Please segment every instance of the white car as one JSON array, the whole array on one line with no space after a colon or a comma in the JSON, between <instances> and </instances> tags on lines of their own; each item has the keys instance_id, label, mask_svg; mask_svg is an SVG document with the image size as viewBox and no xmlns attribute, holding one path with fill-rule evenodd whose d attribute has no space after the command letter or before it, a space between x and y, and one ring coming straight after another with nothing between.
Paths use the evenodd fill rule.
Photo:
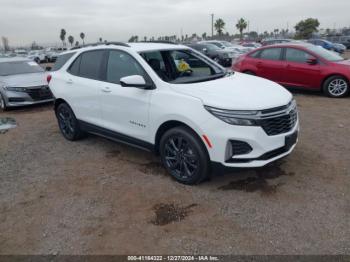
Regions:
<instances>
[{"instance_id":1,"label":"white car","mask_svg":"<svg viewBox=\"0 0 350 262\"><path fill-rule=\"evenodd\" d=\"M45 53L41 51L30 51L28 54L27 58L32 60L39 64L42 62L47 62L48 60L48 59Z\"/></svg>"},{"instance_id":2,"label":"white car","mask_svg":"<svg viewBox=\"0 0 350 262\"><path fill-rule=\"evenodd\" d=\"M172 177L184 184L198 184L218 169L245 167L260 167L290 154L296 145L298 136L299 124L296 104L290 92L276 83L252 76L239 73L229 72L213 61L196 51L185 46L172 44L150 43L107 43L65 52L59 56L48 81L55 98L55 110L60 130L67 140L77 140L87 133L97 134L115 141L119 141L160 154L162 162Z\"/></svg>"}]
</instances>

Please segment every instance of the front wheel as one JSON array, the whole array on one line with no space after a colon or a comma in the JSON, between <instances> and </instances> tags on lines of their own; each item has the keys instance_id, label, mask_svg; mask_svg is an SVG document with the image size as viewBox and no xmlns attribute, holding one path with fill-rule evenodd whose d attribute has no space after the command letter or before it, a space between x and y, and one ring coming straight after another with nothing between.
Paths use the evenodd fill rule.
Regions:
<instances>
[{"instance_id":1,"label":"front wheel","mask_svg":"<svg viewBox=\"0 0 350 262\"><path fill-rule=\"evenodd\" d=\"M57 108L55 113L57 118L59 127L62 134L67 140L74 141L79 139L83 137L84 133L80 130L79 124L72 110L67 103L61 103Z\"/></svg>"},{"instance_id":2,"label":"front wheel","mask_svg":"<svg viewBox=\"0 0 350 262\"><path fill-rule=\"evenodd\" d=\"M324 93L330 97L337 98L345 97L349 92L349 83L346 79L341 76L334 76L329 78L324 82L323 89Z\"/></svg>"},{"instance_id":3,"label":"front wheel","mask_svg":"<svg viewBox=\"0 0 350 262\"><path fill-rule=\"evenodd\" d=\"M4 98L3 97L1 93L0 94L0 108L2 111L6 111L7 109L6 103Z\"/></svg>"},{"instance_id":4,"label":"front wheel","mask_svg":"<svg viewBox=\"0 0 350 262\"><path fill-rule=\"evenodd\" d=\"M209 165L209 156L203 143L193 131L185 127L176 127L166 132L161 139L160 144L160 155L163 164L172 177L179 182L184 184L191 185L198 184L203 181L208 177L210 168Z\"/></svg>"}]
</instances>

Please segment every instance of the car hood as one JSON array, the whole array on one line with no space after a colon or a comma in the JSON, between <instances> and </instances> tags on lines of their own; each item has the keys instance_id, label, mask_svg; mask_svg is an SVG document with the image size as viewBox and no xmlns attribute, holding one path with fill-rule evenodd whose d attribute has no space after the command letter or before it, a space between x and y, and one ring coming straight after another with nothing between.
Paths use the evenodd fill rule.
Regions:
<instances>
[{"instance_id":1,"label":"car hood","mask_svg":"<svg viewBox=\"0 0 350 262\"><path fill-rule=\"evenodd\" d=\"M18 87L31 87L38 86L47 85L46 79L47 73L45 72L41 72L39 73L24 74L18 75L4 76L0 76L0 82L2 82L5 86Z\"/></svg>"},{"instance_id":2,"label":"car hood","mask_svg":"<svg viewBox=\"0 0 350 262\"><path fill-rule=\"evenodd\" d=\"M291 101L292 97L291 93L281 86L271 81L257 77L239 73L235 73L234 75L216 80L191 84L180 84L173 88L178 92L201 99L204 105L210 106L223 109L238 110L260 110L273 108L286 105Z\"/></svg>"},{"instance_id":3,"label":"car hood","mask_svg":"<svg viewBox=\"0 0 350 262\"><path fill-rule=\"evenodd\" d=\"M348 66L350 66L350 58L349 60L345 60L336 62L334 63Z\"/></svg>"}]
</instances>

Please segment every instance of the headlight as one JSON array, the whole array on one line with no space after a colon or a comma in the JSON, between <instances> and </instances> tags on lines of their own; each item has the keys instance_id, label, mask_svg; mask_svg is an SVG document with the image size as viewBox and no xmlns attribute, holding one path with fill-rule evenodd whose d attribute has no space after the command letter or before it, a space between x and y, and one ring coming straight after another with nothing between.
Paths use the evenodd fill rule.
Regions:
<instances>
[{"instance_id":1,"label":"headlight","mask_svg":"<svg viewBox=\"0 0 350 262\"><path fill-rule=\"evenodd\" d=\"M26 88L20 87L11 87L5 86L4 89L8 91L21 92L25 92L26 90Z\"/></svg>"},{"instance_id":2,"label":"headlight","mask_svg":"<svg viewBox=\"0 0 350 262\"><path fill-rule=\"evenodd\" d=\"M232 125L247 126L256 126L258 125L256 119L258 112L259 111L241 111L229 110L219 109L212 107L208 106L204 106L206 110L216 117L225 122Z\"/></svg>"}]
</instances>

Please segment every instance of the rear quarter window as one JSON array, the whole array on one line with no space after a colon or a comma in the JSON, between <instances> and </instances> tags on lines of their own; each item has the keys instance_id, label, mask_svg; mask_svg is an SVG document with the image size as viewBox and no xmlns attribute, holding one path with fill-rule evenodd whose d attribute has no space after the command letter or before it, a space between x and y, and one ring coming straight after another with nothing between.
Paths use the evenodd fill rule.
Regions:
<instances>
[{"instance_id":1,"label":"rear quarter window","mask_svg":"<svg viewBox=\"0 0 350 262\"><path fill-rule=\"evenodd\" d=\"M75 55L75 52L73 52L71 53L63 54L58 56L56 61L51 71L56 71L61 69L70 58L74 55Z\"/></svg>"}]
</instances>

